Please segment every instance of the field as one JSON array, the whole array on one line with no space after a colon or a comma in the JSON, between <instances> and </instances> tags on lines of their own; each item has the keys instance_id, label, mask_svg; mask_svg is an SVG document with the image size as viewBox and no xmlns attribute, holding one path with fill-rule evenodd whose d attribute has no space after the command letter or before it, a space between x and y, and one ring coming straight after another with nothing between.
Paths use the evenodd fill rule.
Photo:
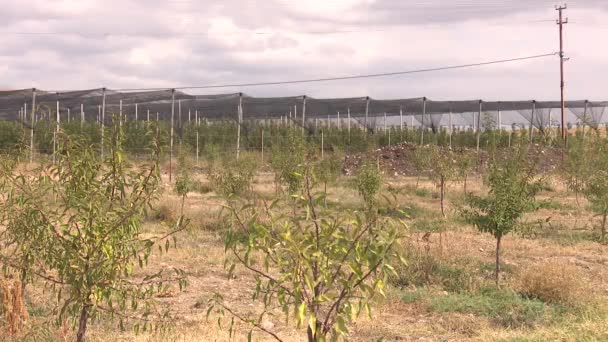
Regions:
<instances>
[{"instance_id":1,"label":"field","mask_svg":"<svg viewBox=\"0 0 608 342\"><path fill-rule=\"evenodd\" d=\"M534 146L528 149L527 158L541 157L534 178L543 184L534 195L534 210L527 210L502 240L500 282L495 282L496 239L492 234L481 232L464 218L463 211L468 204L465 192L481 196L488 194L488 151L465 151L481 163L469 169L465 179L453 174L446 178L443 191L430 163L418 172L415 158L428 153L412 144L346 156L326 152L326 159L337 158L340 171L335 179L315 183L310 189L321 197L317 204L323 214L328 216L373 212L375 220L403 221L398 227L398 238L393 246L406 263L392 262L395 273L380 272L369 279L386 277L383 295L377 294L370 299L371 314L363 313L346 324L348 332L343 338L350 341L573 341L608 340L608 267L608 249L600 235L601 217L585 196L566 186L563 173L564 166L559 149ZM277 182L275 161L268 151L264 161L258 151L242 154L241 160L253 161L251 181L241 187L227 181L226 169L242 173L245 165L182 156L170 166L166 159L161 163L159 189L143 219L140 233L144 237L163 237L167 230L183 220L188 224L174 234L176 246L160 252L154 247L146 267L136 269L126 278L138 281L161 270L182 269L188 284L181 289L177 282L169 282L149 299L161 311L167 310L169 315L159 331L134 331L133 327L141 318L141 310L136 309L126 316L124 330L118 328L120 316L91 319L86 341L245 341L255 324L250 339L257 341L273 340L270 331L284 341L307 341L307 321L298 328L293 316L287 323L279 305L271 306L260 321L259 316L265 308L261 299L251 300L256 288L255 273L238 262L226 247L226 237L234 222L227 207L248 203L261 212L275 199L280 199L275 210L286 216L301 215L306 207L295 205L289 195L289 182ZM9 334L9 308L0 309L5 314L0 326L4 340L27 341L75 340L74 323L66 318L57 323L57 305L48 281L33 276L26 288L27 319L13 334ZM356 175L366 160L381 174L381 186L372 207L367 205L358 191ZM15 277L9 266L3 279L5 295ZM218 293L222 298L223 314L209 308ZM255 266L264 262L263 253L254 250L251 257ZM20 163L12 171L30 173L33 166ZM184 192L175 188L181 177L186 177L189 184ZM269 272L274 275L282 272L271 267ZM502 148L507 156L514 150ZM439 154L446 154L448 149L439 149ZM303 194L300 187L293 194ZM443 214L441 202L445 191Z\"/></svg>"}]
</instances>

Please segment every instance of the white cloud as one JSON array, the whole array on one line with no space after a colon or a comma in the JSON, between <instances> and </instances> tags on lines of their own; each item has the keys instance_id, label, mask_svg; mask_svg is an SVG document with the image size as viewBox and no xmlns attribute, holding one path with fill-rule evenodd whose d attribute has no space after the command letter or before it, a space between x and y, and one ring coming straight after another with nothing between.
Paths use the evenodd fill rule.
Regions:
<instances>
[{"instance_id":1,"label":"white cloud","mask_svg":"<svg viewBox=\"0 0 608 342\"><path fill-rule=\"evenodd\" d=\"M541 22L555 18L552 0L534 1L515 0L507 3L455 0L448 5L439 0L418 1L392 0L323 0L297 1L291 0L243 1L239 0L179 1L149 0L25 0L10 2L4 6L0 18L5 24L0 35L0 87L63 89L106 87L165 87L312 78L396 71L478 62L557 51L557 29L554 22ZM241 89L215 89L216 92L242 91L255 95L274 96L307 94L317 97L357 96L369 95L380 98L425 96L444 99L558 99L558 61L556 57L544 59L467 69L373 79ZM571 98L601 99L604 95L603 77L608 74L608 47L600 41L607 32L608 6L601 0L573 0L567 12L571 22L566 28L566 52L572 59L567 64L567 95ZM350 33L312 34L327 31L351 31ZM16 34L16 33L57 33L56 35Z\"/></svg>"}]
</instances>

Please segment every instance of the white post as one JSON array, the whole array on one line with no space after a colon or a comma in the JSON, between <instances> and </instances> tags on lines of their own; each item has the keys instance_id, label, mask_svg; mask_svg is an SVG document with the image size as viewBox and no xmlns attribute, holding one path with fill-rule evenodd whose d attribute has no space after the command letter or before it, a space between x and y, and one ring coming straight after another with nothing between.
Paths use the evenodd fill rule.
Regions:
<instances>
[{"instance_id":1,"label":"white post","mask_svg":"<svg viewBox=\"0 0 608 342\"><path fill-rule=\"evenodd\" d=\"M159 113L157 110L156 115L156 121L158 125L159 119Z\"/></svg>"},{"instance_id":2,"label":"white post","mask_svg":"<svg viewBox=\"0 0 608 342\"><path fill-rule=\"evenodd\" d=\"M370 99L369 101L369 97L370 96L366 97L365 118L364 123L365 129L366 134L368 131L368 119L369 109L369 105Z\"/></svg>"},{"instance_id":3,"label":"white post","mask_svg":"<svg viewBox=\"0 0 608 342\"><path fill-rule=\"evenodd\" d=\"M450 150L452 147L452 141L453 127L452 114L453 116L452 110L450 105L449 120L449 144Z\"/></svg>"},{"instance_id":4,"label":"white post","mask_svg":"<svg viewBox=\"0 0 608 342\"><path fill-rule=\"evenodd\" d=\"M101 120L101 157L103 161L104 155L104 145L105 125L105 117L106 97L106 87L102 88L102 97Z\"/></svg>"},{"instance_id":5,"label":"white post","mask_svg":"<svg viewBox=\"0 0 608 342\"><path fill-rule=\"evenodd\" d=\"M261 134L261 155L262 165L264 162L264 129L262 129Z\"/></svg>"},{"instance_id":6,"label":"white post","mask_svg":"<svg viewBox=\"0 0 608 342\"><path fill-rule=\"evenodd\" d=\"M57 163L56 162L56 155L57 139L59 130L60 120L60 104L59 99L56 103L56 125L55 130L53 136L53 164Z\"/></svg>"},{"instance_id":7,"label":"white post","mask_svg":"<svg viewBox=\"0 0 608 342\"><path fill-rule=\"evenodd\" d=\"M119 100L119 124L122 129L123 121L123 99Z\"/></svg>"},{"instance_id":8,"label":"white post","mask_svg":"<svg viewBox=\"0 0 608 342\"><path fill-rule=\"evenodd\" d=\"M172 181L172 162L173 156L174 132L175 100L175 89L172 89L172 93L171 112L170 133L170 153L169 174L169 180Z\"/></svg>"},{"instance_id":9,"label":"white post","mask_svg":"<svg viewBox=\"0 0 608 342\"><path fill-rule=\"evenodd\" d=\"M71 114L69 106L67 109L67 122L69 123L71 119Z\"/></svg>"},{"instance_id":10,"label":"white post","mask_svg":"<svg viewBox=\"0 0 608 342\"><path fill-rule=\"evenodd\" d=\"M337 121L338 130L341 130L340 114L340 113L338 110L337 115L337 120L338 122Z\"/></svg>"},{"instance_id":11,"label":"white post","mask_svg":"<svg viewBox=\"0 0 608 342\"><path fill-rule=\"evenodd\" d=\"M189 107L188 114L188 122L190 125L191 119L191 110Z\"/></svg>"},{"instance_id":12,"label":"white post","mask_svg":"<svg viewBox=\"0 0 608 342\"><path fill-rule=\"evenodd\" d=\"M536 102L534 99L532 103L532 108L530 124L529 137L529 145L533 144L532 143L533 137L533 131L534 119L536 107Z\"/></svg>"},{"instance_id":13,"label":"white post","mask_svg":"<svg viewBox=\"0 0 608 342\"><path fill-rule=\"evenodd\" d=\"M30 164L34 163L33 162L34 148L34 129L35 119L36 97L36 90L34 87L32 90L32 99L31 118L30 139Z\"/></svg>"},{"instance_id":14,"label":"white post","mask_svg":"<svg viewBox=\"0 0 608 342\"><path fill-rule=\"evenodd\" d=\"M386 134L387 128L387 116L385 111L384 114L384 130Z\"/></svg>"},{"instance_id":15,"label":"white post","mask_svg":"<svg viewBox=\"0 0 608 342\"><path fill-rule=\"evenodd\" d=\"M181 100L182 99L178 100L178 125L180 137L180 145L181 147L182 132L183 134L182 127L182 115Z\"/></svg>"},{"instance_id":16,"label":"white post","mask_svg":"<svg viewBox=\"0 0 608 342\"><path fill-rule=\"evenodd\" d=\"M501 130L502 126L502 115L500 107L500 101L498 104L498 127L499 131Z\"/></svg>"},{"instance_id":17,"label":"white post","mask_svg":"<svg viewBox=\"0 0 608 342\"><path fill-rule=\"evenodd\" d=\"M84 106L81 102L80 110L81 114L81 130L83 127L83 125L85 121Z\"/></svg>"},{"instance_id":18,"label":"white post","mask_svg":"<svg viewBox=\"0 0 608 342\"><path fill-rule=\"evenodd\" d=\"M321 159L325 158L324 157L324 134L322 130L321 132Z\"/></svg>"},{"instance_id":19,"label":"white post","mask_svg":"<svg viewBox=\"0 0 608 342\"><path fill-rule=\"evenodd\" d=\"M307 98L305 94L303 97L302 115L302 132L304 132L305 123L306 115L306 102Z\"/></svg>"},{"instance_id":20,"label":"white post","mask_svg":"<svg viewBox=\"0 0 608 342\"><path fill-rule=\"evenodd\" d=\"M197 125L196 136L196 157L197 167L199 164L199 128Z\"/></svg>"},{"instance_id":21,"label":"white post","mask_svg":"<svg viewBox=\"0 0 608 342\"><path fill-rule=\"evenodd\" d=\"M482 100L480 100L479 103L479 109L477 118L476 137L476 143L477 153L479 153L480 145L480 124L482 108Z\"/></svg>"},{"instance_id":22,"label":"white post","mask_svg":"<svg viewBox=\"0 0 608 342\"><path fill-rule=\"evenodd\" d=\"M584 142L586 135L585 127L587 119L586 118L588 107L588 100L585 100L584 112L583 113L582 128L583 142Z\"/></svg>"},{"instance_id":23,"label":"white post","mask_svg":"<svg viewBox=\"0 0 608 342\"><path fill-rule=\"evenodd\" d=\"M351 131L351 121L350 112L350 108L349 106L347 110L348 124L348 133L349 141L350 143Z\"/></svg>"},{"instance_id":24,"label":"white post","mask_svg":"<svg viewBox=\"0 0 608 342\"><path fill-rule=\"evenodd\" d=\"M136 103L135 106L135 122L139 121L138 120L138 103Z\"/></svg>"},{"instance_id":25,"label":"white post","mask_svg":"<svg viewBox=\"0 0 608 342\"><path fill-rule=\"evenodd\" d=\"M420 144L421 146L424 145L424 120L426 113L426 97L424 97L423 100L423 107L421 125L421 137Z\"/></svg>"},{"instance_id":26,"label":"white post","mask_svg":"<svg viewBox=\"0 0 608 342\"><path fill-rule=\"evenodd\" d=\"M240 154L240 142L242 114L242 93L240 93L239 96L238 112L237 115L238 115L237 122L237 144L236 155L236 159L239 160Z\"/></svg>"}]
</instances>

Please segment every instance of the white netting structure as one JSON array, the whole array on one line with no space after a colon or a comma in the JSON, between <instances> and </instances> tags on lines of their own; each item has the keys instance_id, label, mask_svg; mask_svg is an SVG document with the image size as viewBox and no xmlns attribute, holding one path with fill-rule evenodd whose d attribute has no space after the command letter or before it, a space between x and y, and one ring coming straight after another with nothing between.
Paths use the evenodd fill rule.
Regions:
<instances>
[{"instance_id":1,"label":"white netting structure","mask_svg":"<svg viewBox=\"0 0 608 342\"><path fill-rule=\"evenodd\" d=\"M101 115L107 120L120 111L128 118L157 118L164 120L195 113L208 120L238 120L242 109L242 120L256 120L273 119L288 120L311 129L317 120L332 120L339 112L341 121L353 123L372 131L384 127L384 115L391 125L415 126L435 130L451 125L463 128L485 129L491 126L533 126L542 131L551 126L552 114L559 119L561 103L557 101L483 101L478 100L434 101L423 97L385 100L366 97L334 98L314 98L303 95L283 97L255 97L240 93L197 95L170 89L163 90L122 92L104 88L64 92L52 92L35 89L0 91L0 118L12 120L17 119L28 121L34 108L35 118L52 120L58 104L61 118L67 117L71 111L73 117L83 116L86 120L98 120ZM607 101L567 101L566 106L575 118L592 127L598 127L604 120L605 109L608 105Z\"/></svg>"},{"instance_id":2,"label":"white netting structure","mask_svg":"<svg viewBox=\"0 0 608 342\"><path fill-rule=\"evenodd\" d=\"M595 105L587 101L583 107L571 107L567 108L580 120L580 122L593 128L597 129L602 121L605 112L606 106L601 104L602 103Z\"/></svg>"}]
</instances>

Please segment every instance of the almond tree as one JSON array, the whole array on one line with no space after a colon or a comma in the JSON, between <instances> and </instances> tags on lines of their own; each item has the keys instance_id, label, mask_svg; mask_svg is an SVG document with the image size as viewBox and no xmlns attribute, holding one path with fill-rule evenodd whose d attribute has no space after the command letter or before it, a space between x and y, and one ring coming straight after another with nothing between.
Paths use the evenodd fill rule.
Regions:
<instances>
[{"instance_id":1,"label":"almond tree","mask_svg":"<svg viewBox=\"0 0 608 342\"><path fill-rule=\"evenodd\" d=\"M30 172L15 172L3 175L4 200L0 208L0 218L5 229L2 239L1 264L42 280L50 286L56 296L58 322L71 317L77 324L77 342L84 341L89 320L103 316L120 318L120 327L127 318L142 320L144 330L150 327L150 316L161 313L155 310L152 300L155 293L164 290L164 282L170 279L162 272L141 278L133 276L135 266L144 267L155 245L166 250L170 247L169 236L184 228L182 219L164 235L155 237L143 237L141 224L146 208L156 196L160 177L158 167L159 147L155 144L150 164L142 168L132 167L126 160L122 146L123 137L120 128L115 124L108 140L106 159L100 160L94 147L77 138L59 134L59 146L55 165L43 166ZM183 287L185 280L183 272L174 269L175 275L170 277ZM126 315L127 310L135 311L135 316Z\"/></svg>"},{"instance_id":2,"label":"almond tree","mask_svg":"<svg viewBox=\"0 0 608 342\"><path fill-rule=\"evenodd\" d=\"M496 254L495 277L497 286L499 282L501 245L502 238L513 230L526 211L533 210L534 197L539 188L537 184L533 179L533 169L523 158L523 152L514 158L500 161L494 160L491 165L487 181L489 188L489 193L484 196L477 196L470 194L467 197L468 208L463 210L463 217L481 231L492 234L496 240Z\"/></svg>"},{"instance_id":3,"label":"almond tree","mask_svg":"<svg viewBox=\"0 0 608 342\"><path fill-rule=\"evenodd\" d=\"M243 266L255 276L256 284L253 298L262 302L265 308L263 313L254 319L248 318L223 303L220 295L212 300L208 314L215 308L221 314L226 312L260 330L281 341L279 336L265 328L261 323L266 313L280 308L288 319L293 316L298 326L307 325L307 340L311 342L325 341L330 335L332 340L349 335L347 324L363 312L370 312L373 297L383 294L386 273L395 274L394 268L390 265L389 260L399 260L393 247L397 242L397 230L393 221L368 221L360 214L334 213L326 212L319 206L322 196L317 197L312 194L313 185L311 176L308 172L303 177L303 191L298 198L303 209L295 218L286 218L277 207L276 201L261 211L250 205L231 207L233 223L226 237L226 249L236 263L229 263L231 273L237 265ZM257 258L252 255L261 256L262 262Z\"/></svg>"}]
</instances>

